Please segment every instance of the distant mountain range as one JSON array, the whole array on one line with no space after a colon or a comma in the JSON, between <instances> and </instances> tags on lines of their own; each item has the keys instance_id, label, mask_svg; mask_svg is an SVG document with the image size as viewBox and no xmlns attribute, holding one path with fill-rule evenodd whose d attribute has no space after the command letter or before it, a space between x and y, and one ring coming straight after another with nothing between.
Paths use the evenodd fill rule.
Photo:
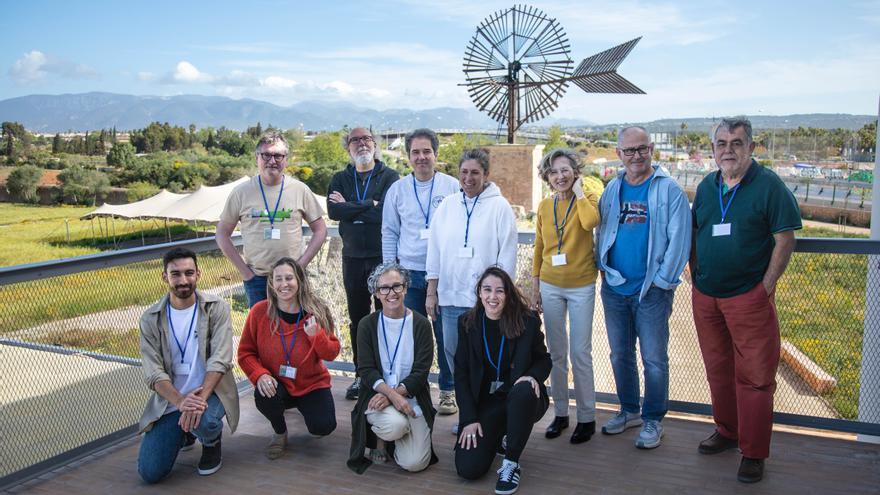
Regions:
<instances>
[{"instance_id":1,"label":"distant mountain range","mask_svg":"<svg viewBox=\"0 0 880 495\"><path fill-rule=\"evenodd\" d=\"M348 103L304 102L285 107L253 99L238 100L215 96L186 95L163 97L92 92L83 94L29 95L0 101L0 121L17 121L33 132L48 133L91 130L116 127L120 131L142 128L154 121L183 126L194 124L199 127L221 127L242 130L259 122L265 127L270 124L284 129L299 127L312 131L333 130L355 124L371 125L377 129L410 129L420 127L439 129L498 129L498 124L474 108L468 109L444 107L424 110L394 109L382 111L360 107ZM841 114L805 114L782 116L749 116L756 128L788 128L807 127L860 129L865 123L875 120L876 116ZM640 124L652 131L680 130L681 123L686 123L689 131L709 130L715 118L686 118L682 119L664 119ZM583 128L593 130L615 129L622 124L597 125L583 120L560 118L546 118L530 128L545 128L555 124L568 128Z\"/></svg>"}]
</instances>

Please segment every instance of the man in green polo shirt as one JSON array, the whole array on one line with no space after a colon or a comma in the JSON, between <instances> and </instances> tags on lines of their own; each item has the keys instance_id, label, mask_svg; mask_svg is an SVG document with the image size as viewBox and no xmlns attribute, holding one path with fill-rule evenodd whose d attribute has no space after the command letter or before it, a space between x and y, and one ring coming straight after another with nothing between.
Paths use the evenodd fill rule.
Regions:
<instances>
[{"instance_id":1,"label":"man in green polo shirt","mask_svg":"<svg viewBox=\"0 0 880 495\"><path fill-rule=\"evenodd\" d=\"M713 136L713 153L719 170L706 176L697 188L693 209L695 247L692 251L691 266L693 277L693 314L711 393L712 407L716 431L699 444L699 453L714 454L739 446L743 456L738 473L739 481L749 483L760 481L763 475L764 461L769 455L776 373L780 354L780 336L775 304L776 283L786 268L795 245L794 230L802 228L799 209L793 195L775 173L761 166L750 157L754 149L751 123L744 118L722 119Z\"/></svg>"}]
</instances>

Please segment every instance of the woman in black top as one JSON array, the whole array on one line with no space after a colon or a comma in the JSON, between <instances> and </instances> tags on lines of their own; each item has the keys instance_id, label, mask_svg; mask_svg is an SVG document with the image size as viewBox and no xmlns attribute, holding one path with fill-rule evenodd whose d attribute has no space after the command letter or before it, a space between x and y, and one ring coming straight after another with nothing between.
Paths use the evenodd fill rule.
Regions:
<instances>
[{"instance_id":1,"label":"woman in black top","mask_svg":"<svg viewBox=\"0 0 880 495\"><path fill-rule=\"evenodd\" d=\"M496 494L510 494L516 491L521 473L519 459L534 425L546 412L549 402L544 382L548 378L552 365L540 328L541 323L506 272L498 267L490 267L480 277L476 287L477 301L474 308L459 318L459 339L455 359L455 382L461 430L455 453L456 471L465 479L477 479L488 471L499 448L503 448L505 453L496 488Z\"/></svg>"}]
</instances>

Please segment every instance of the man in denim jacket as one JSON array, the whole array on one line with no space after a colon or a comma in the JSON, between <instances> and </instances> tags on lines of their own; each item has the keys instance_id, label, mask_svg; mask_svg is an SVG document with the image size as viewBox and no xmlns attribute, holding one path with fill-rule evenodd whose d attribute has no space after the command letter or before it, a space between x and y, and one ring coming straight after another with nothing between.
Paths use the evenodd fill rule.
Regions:
<instances>
[{"instance_id":1,"label":"man in denim jacket","mask_svg":"<svg viewBox=\"0 0 880 495\"><path fill-rule=\"evenodd\" d=\"M602 276L601 294L614 374L621 408L618 414L603 426L602 432L609 435L621 433L631 427L643 425L634 445L639 448L650 449L659 446L663 435L661 422L667 411L669 375L668 362L669 318L671 314L674 292L689 256L691 232L691 218L687 197L675 181L662 168L652 165L653 144L644 128L632 125L619 131L616 151L625 169L607 186L599 202L601 220L598 236L597 264ZM641 409L639 402L639 382L635 349L638 338L645 376L645 399Z\"/></svg>"}]
</instances>

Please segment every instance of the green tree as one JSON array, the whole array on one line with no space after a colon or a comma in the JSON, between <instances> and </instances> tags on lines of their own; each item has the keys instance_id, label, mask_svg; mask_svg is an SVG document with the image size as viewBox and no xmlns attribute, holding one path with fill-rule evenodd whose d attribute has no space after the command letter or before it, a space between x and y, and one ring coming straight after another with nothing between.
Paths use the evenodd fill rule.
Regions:
<instances>
[{"instance_id":1,"label":"green tree","mask_svg":"<svg viewBox=\"0 0 880 495\"><path fill-rule=\"evenodd\" d=\"M341 146L341 133L335 132L333 133L324 133L316 135L313 139L305 144L301 158L303 162L319 165L334 165L340 167L348 163L350 158L345 149Z\"/></svg>"},{"instance_id":2,"label":"green tree","mask_svg":"<svg viewBox=\"0 0 880 495\"><path fill-rule=\"evenodd\" d=\"M6 185L7 189L12 196L26 202L35 202L38 200L37 189L44 170L32 165L23 165L15 169L9 174Z\"/></svg>"},{"instance_id":3,"label":"green tree","mask_svg":"<svg viewBox=\"0 0 880 495\"><path fill-rule=\"evenodd\" d=\"M560 125L554 125L549 129L548 134L548 139L545 145L545 150L549 151L558 148L562 148L567 146L567 144L562 138L562 131Z\"/></svg>"},{"instance_id":4,"label":"green tree","mask_svg":"<svg viewBox=\"0 0 880 495\"><path fill-rule=\"evenodd\" d=\"M60 173L58 177L61 184L62 193L65 198L70 198L74 204L80 204L93 205L97 203L99 197L107 193L110 188L110 182L107 176L103 173L96 170L87 170L78 165L66 169Z\"/></svg>"},{"instance_id":5,"label":"green tree","mask_svg":"<svg viewBox=\"0 0 880 495\"><path fill-rule=\"evenodd\" d=\"M112 147L106 157L107 164L111 166L126 167L132 164L135 159L135 149L130 143L119 143Z\"/></svg>"},{"instance_id":6,"label":"green tree","mask_svg":"<svg viewBox=\"0 0 880 495\"><path fill-rule=\"evenodd\" d=\"M155 195L159 192L159 188L152 184L142 181L138 181L128 185L127 198L129 202L133 202L148 198Z\"/></svg>"},{"instance_id":7,"label":"green tree","mask_svg":"<svg viewBox=\"0 0 880 495\"><path fill-rule=\"evenodd\" d=\"M57 134L53 137L52 146L52 154L58 154L65 151L65 141L61 138L60 133L55 133Z\"/></svg>"}]
</instances>

